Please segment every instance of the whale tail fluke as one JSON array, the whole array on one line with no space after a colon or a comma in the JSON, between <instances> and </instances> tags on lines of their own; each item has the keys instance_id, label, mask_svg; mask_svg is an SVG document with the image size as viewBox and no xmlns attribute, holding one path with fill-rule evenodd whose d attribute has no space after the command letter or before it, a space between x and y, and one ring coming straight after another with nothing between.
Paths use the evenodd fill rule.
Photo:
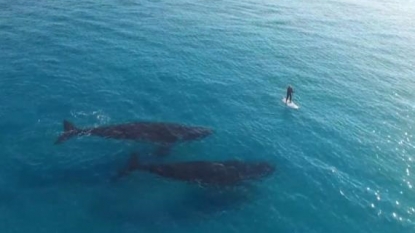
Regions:
<instances>
[{"instance_id":1,"label":"whale tail fluke","mask_svg":"<svg viewBox=\"0 0 415 233\"><path fill-rule=\"evenodd\" d=\"M61 134L55 142L55 144L59 144L69 139L82 133L82 130L81 130L77 128L70 122L66 120L64 120L63 123L64 132Z\"/></svg>"},{"instance_id":2,"label":"whale tail fluke","mask_svg":"<svg viewBox=\"0 0 415 233\"><path fill-rule=\"evenodd\" d=\"M131 173L141 168L141 165L139 161L138 154L136 153L132 153L126 165L121 169L120 169L115 177L113 177L112 181L116 181L122 178L127 176Z\"/></svg>"}]
</instances>

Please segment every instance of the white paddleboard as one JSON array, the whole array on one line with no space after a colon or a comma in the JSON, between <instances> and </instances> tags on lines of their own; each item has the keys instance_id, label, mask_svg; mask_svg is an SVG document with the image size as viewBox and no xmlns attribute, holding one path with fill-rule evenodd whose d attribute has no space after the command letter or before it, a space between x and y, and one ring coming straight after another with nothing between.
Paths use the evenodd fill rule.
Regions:
<instances>
[{"instance_id":1,"label":"white paddleboard","mask_svg":"<svg viewBox=\"0 0 415 233\"><path fill-rule=\"evenodd\" d=\"M299 109L299 106L297 105L293 102L289 102L289 101L286 103L286 98L283 98L282 101L285 105L286 104L286 106L294 109Z\"/></svg>"}]
</instances>

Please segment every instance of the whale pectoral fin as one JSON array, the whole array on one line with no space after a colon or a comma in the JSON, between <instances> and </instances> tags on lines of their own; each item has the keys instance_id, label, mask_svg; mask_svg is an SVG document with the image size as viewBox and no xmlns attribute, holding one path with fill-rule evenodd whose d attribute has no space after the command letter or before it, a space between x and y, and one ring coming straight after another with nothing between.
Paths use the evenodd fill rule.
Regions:
<instances>
[{"instance_id":1,"label":"whale pectoral fin","mask_svg":"<svg viewBox=\"0 0 415 233\"><path fill-rule=\"evenodd\" d=\"M155 155L159 157L164 157L168 155L169 154L170 154L173 144L171 143L162 143L164 144L160 144L157 148L155 152Z\"/></svg>"},{"instance_id":2,"label":"whale pectoral fin","mask_svg":"<svg viewBox=\"0 0 415 233\"><path fill-rule=\"evenodd\" d=\"M74 124L66 120L64 120L63 123L64 132L61 134L55 142L54 145L59 144L75 136L78 136L81 132L82 134L82 130L78 129Z\"/></svg>"}]
</instances>

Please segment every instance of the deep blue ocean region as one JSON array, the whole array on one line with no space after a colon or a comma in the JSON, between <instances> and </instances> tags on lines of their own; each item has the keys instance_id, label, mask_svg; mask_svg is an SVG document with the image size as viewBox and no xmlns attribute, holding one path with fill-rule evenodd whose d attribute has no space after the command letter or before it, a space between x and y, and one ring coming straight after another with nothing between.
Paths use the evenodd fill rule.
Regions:
<instances>
[{"instance_id":1,"label":"deep blue ocean region","mask_svg":"<svg viewBox=\"0 0 415 233\"><path fill-rule=\"evenodd\" d=\"M138 232L259 233L330 233L415 233L415 122L415 2L399 0L317 0L309 1L275 0L66 0L0 0L0 233L134 233ZM267 177L231 187L209 187L166 178L138 170L116 181L111 179L128 162L132 152L138 153L140 162L148 164L169 164L193 161L263 161L275 165L276 171ZM53 144L62 133L64 119L81 128L106 126L134 122L167 122L212 128L214 133L204 138L174 145L166 156L155 156L157 143L84 136L72 138L58 145ZM294 88L293 100L300 109L291 109L282 102L289 84Z\"/></svg>"}]
</instances>

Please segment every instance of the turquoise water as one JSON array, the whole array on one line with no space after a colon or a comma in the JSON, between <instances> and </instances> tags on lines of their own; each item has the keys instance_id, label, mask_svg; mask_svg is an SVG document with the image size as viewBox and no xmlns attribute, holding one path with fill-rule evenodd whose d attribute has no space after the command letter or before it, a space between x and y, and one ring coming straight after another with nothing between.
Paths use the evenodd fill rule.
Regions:
<instances>
[{"instance_id":1,"label":"turquoise water","mask_svg":"<svg viewBox=\"0 0 415 233\"><path fill-rule=\"evenodd\" d=\"M120 232L345 232L412 232L415 228L415 204L414 177L415 143L414 138L415 100L415 3L411 1L338 0L294 1L231 0L219 1L187 0L167 1L163 0L143 1L122 0L14 1L0 0L0 228L2 233L39 232ZM278 171L271 177L243 189L212 191L139 173L115 184L107 181L127 160L131 151L139 151L147 161L168 162L197 160L262 159L276 164ZM206 139L177 146L166 159L145 156L154 148L148 144L92 138L77 138L58 146L52 144L61 132L64 118L80 126L96 126L141 120L174 122L212 127L216 133ZM288 84L295 86L294 101L301 107L297 110L286 108L281 102Z\"/></svg>"}]
</instances>

